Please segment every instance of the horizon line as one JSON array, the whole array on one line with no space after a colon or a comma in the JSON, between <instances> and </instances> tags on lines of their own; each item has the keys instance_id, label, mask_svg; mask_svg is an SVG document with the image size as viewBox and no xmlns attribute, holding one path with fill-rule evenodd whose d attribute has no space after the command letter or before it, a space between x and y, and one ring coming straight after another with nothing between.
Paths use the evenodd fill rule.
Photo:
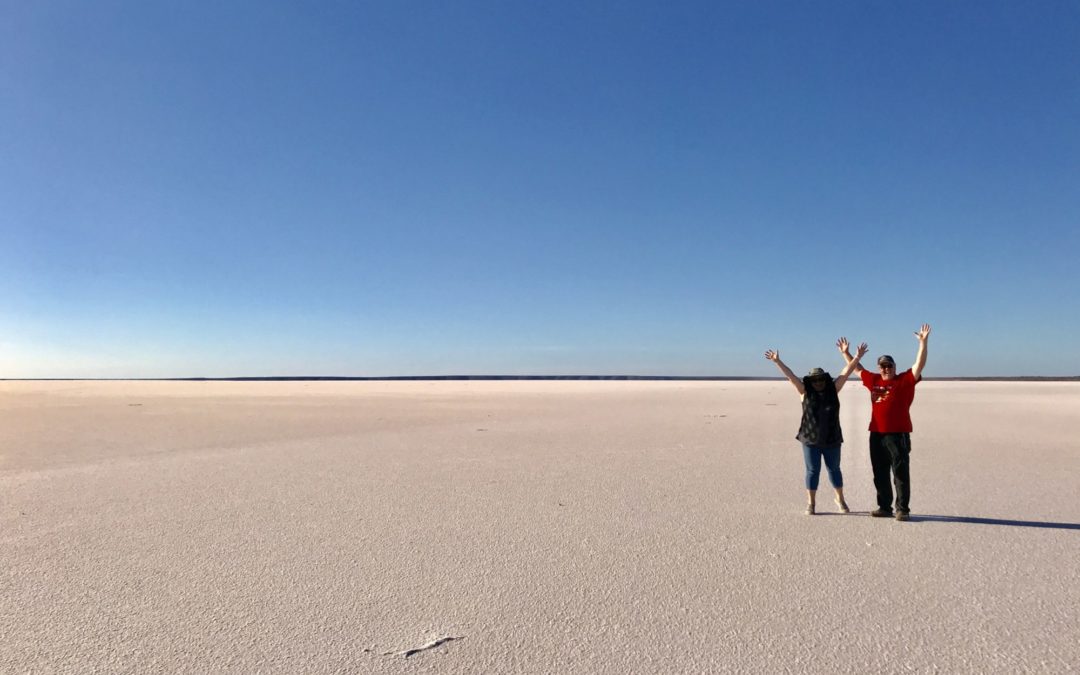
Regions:
<instances>
[{"instance_id":1,"label":"horizon line","mask_svg":"<svg viewBox=\"0 0 1080 675\"><path fill-rule=\"evenodd\" d=\"M275 381L495 381L591 380L596 381L608 380L617 381L787 381L783 376L721 376L717 375L699 376L663 375L429 375L407 376L304 376L154 377L94 377L0 378L0 381L179 381L194 382L235 381L244 382ZM1080 381L1080 375L1059 376L1020 375L1016 376L938 376L921 378L927 381L1042 381L1051 382Z\"/></svg>"}]
</instances>

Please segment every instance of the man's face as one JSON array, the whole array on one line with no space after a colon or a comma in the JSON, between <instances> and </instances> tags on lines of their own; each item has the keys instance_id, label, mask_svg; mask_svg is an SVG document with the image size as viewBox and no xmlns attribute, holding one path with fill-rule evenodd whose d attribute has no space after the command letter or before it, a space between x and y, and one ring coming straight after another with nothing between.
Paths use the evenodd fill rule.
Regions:
<instances>
[{"instance_id":1,"label":"man's face","mask_svg":"<svg viewBox=\"0 0 1080 675\"><path fill-rule=\"evenodd\" d=\"M895 364L890 362L884 362L879 364L879 371L883 380L890 380L896 376Z\"/></svg>"}]
</instances>

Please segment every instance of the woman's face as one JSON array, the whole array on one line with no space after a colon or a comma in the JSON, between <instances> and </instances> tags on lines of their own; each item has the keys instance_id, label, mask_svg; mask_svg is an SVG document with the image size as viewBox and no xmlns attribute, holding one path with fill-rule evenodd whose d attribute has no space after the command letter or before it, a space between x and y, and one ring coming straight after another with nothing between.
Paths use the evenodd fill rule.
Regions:
<instances>
[{"instance_id":1,"label":"woman's face","mask_svg":"<svg viewBox=\"0 0 1080 675\"><path fill-rule=\"evenodd\" d=\"M822 377L817 377L812 379L811 380L811 384L815 390L819 392L824 390L826 386L826 379Z\"/></svg>"}]
</instances>

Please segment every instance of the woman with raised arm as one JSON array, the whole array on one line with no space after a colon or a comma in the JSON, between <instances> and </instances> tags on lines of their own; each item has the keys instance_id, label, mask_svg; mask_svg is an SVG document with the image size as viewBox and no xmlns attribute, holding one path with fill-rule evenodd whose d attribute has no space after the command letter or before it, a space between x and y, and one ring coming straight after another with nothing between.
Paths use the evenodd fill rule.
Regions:
<instances>
[{"instance_id":1,"label":"woman with raised arm","mask_svg":"<svg viewBox=\"0 0 1080 675\"><path fill-rule=\"evenodd\" d=\"M855 358L847 364L835 380L820 367L813 368L806 377L800 379L782 362L778 351L770 350L765 352L765 358L774 362L802 397L802 419L796 439L802 443L805 466L805 483L808 501L805 514L814 515L816 511L816 495L823 458L826 465L831 483L835 491L835 502L842 513L850 512L843 495L843 480L840 464L843 437L839 419L840 404L838 394L868 348L864 343L859 345ZM836 345L844 351L849 348L845 337Z\"/></svg>"}]
</instances>

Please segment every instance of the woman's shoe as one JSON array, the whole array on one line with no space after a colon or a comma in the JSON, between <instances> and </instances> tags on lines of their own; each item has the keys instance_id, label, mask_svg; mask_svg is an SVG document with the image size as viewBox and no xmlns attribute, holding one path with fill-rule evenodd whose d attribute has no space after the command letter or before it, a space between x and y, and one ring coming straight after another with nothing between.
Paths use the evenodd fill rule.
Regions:
<instances>
[{"instance_id":1,"label":"woman's shoe","mask_svg":"<svg viewBox=\"0 0 1080 675\"><path fill-rule=\"evenodd\" d=\"M806 508L805 513L807 515L815 515L815 505L813 504L808 504Z\"/></svg>"},{"instance_id":2,"label":"woman's shoe","mask_svg":"<svg viewBox=\"0 0 1080 675\"><path fill-rule=\"evenodd\" d=\"M845 501L841 500L834 500L838 507L841 513L850 513L850 510L848 506Z\"/></svg>"}]
</instances>

